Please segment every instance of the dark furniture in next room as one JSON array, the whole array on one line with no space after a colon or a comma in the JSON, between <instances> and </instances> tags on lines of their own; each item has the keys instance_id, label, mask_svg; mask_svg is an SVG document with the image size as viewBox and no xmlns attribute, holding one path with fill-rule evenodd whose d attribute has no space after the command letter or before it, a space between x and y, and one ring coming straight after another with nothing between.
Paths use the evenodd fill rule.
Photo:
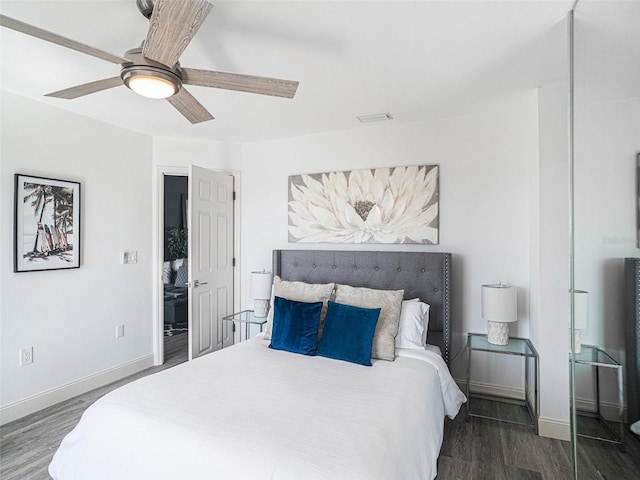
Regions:
<instances>
[{"instance_id":1,"label":"dark furniture in next room","mask_svg":"<svg viewBox=\"0 0 640 480\"><path fill-rule=\"evenodd\" d=\"M628 423L632 424L640 420L640 258L625 258L625 358L627 383L626 394L628 413Z\"/></svg>"},{"instance_id":2,"label":"dark furniture in next room","mask_svg":"<svg viewBox=\"0 0 640 480\"><path fill-rule=\"evenodd\" d=\"M181 260L181 264L175 271L173 269L178 261L168 262L164 262L169 265L169 271L164 280L164 330L166 335L170 335L175 331L183 331L188 329L188 289L187 285L188 277L188 268L186 262Z\"/></svg>"}]
</instances>

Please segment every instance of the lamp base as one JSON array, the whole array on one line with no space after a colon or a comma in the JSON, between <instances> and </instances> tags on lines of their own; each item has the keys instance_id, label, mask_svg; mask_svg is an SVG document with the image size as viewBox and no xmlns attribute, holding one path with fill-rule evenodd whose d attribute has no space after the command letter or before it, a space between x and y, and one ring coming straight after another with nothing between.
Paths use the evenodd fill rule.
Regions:
<instances>
[{"instance_id":1,"label":"lamp base","mask_svg":"<svg viewBox=\"0 0 640 480\"><path fill-rule=\"evenodd\" d=\"M509 324L505 322L498 322L488 321L488 335L487 339L490 344L499 345L507 345L509 338Z\"/></svg>"},{"instance_id":2,"label":"lamp base","mask_svg":"<svg viewBox=\"0 0 640 480\"><path fill-rule=\"evenodd\" d=\"M575 329L574 327L573 343L574 341L573 348L573 354L577 354L581 353L581 334L582 330L580 329Z\"/></svg>"},{"instance_id":3,"label":"lamp base","mask_svg":"<svg viewBox=\"0 0 640 480\"><path fill-rule=\"evenodd\" d=\"M270 303L269 299L264 300L258 299L254 299L254 316L257 318L262 318L267 317L269 311Z\"/></svg>"}]
</instances>

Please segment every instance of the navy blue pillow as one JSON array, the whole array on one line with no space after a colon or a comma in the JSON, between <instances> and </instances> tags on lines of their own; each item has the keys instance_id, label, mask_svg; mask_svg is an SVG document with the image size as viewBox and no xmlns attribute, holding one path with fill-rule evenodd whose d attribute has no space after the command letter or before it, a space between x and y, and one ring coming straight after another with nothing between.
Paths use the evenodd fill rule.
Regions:
<instances>
[{"instance_id":1,"label":"navy blue pillow","mask_svg":"<svg viewBox=\"0 0 640 480\"><path fill-rule=\"evenodd\" d=\"M315 355L317 351L317 338L320 318L323 302L308 303L289 300L279 297L274 298L274 313L270 348L308 355Z\"/></svg>"},{"instance_id":2,"label":"navy blue pillow","mask_svg":"<svg viewBox=\"0 0 640 480\"><path fill-rule=\"evenodd\" d=\"M381 309L370 309L341 304L329 301L324 324L324 328L317 355L364 365L371 366L371 354L373 337Z\"/></svg>"}]
</instances>

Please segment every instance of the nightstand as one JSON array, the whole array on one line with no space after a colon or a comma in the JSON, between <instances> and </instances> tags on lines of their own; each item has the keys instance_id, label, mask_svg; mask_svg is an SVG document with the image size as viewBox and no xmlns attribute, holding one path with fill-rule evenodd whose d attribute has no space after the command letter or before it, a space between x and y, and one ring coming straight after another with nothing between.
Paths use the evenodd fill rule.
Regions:
<instances>
[{"instance_id":1,"label":"nightstand","mask_svg":"<svg viewBox=\"0 0 640 480\"><path fill-rule=\"evenodd\" d=\"M533 427L536 434L538 434L539 393L539 357L537 352L530 340L524 338L510 337L508 345L495 345L488 342L486 334L469 333L467 337L467 347L466 394L467 398L466 409L466 420L470 421L470 417L479 417L509 423ZM525 360L524 370L525 390L524 400L517 400L485 395L480 395L470 392L470 386L472 354L475 350L494 354L523 356ZM526 407L529 419L504 418L484 412L475 412L472 407L472 398L481 396L487 398L513 403ZM532 362L534 373L532 382L530 373L531 367L530 362Z\"/></svg>"},{"instance_id":2,"label":"nightstand","mask_svg":"<svg viewBox=\"0 0 640 480\"><path fill-rule=\"evenodd\" d=\"M243 311L235 313L222 317L222 321L228 321L233 322L233 332L236 332L236 324L238 324L241 330L244 323L245 329L244 340L249 339L249 330L251 325L259 325L260 331L262 333L264 325L267 323L267 317L255 317L254 310L243 310Z\"/></svg>"},{"instance_id":3,"label":"nightstand","mask_svg":"<svg viewBox=\"0 0 640 480\"><path fill-rule=\"evenodd\" d=\"M575 354L574 359L575 364L583 364L595 367L595 380L596 412L583 411L579 411L580 414L594 415L606 428L614 439L605 438L600 436L577 433L578 436L589 438L620 445L623 450L624 428L623 418L624 410L624 379L623 366L616 360L601 348L597 346L587 345L581 345L581 353ZM619 433L616 433L604 419L601 413L600 390L599 374L600 368L605 368L615 370L617 374L618 398L618 411Z\"/></svg>"}]
</instances>

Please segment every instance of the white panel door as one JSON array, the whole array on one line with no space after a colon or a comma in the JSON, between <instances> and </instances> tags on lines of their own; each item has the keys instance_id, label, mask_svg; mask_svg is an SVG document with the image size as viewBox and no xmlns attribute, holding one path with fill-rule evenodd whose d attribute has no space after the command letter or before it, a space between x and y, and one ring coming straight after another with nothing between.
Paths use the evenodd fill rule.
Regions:
<instances>
[{"instance_id":1,"label":"white panel door","mask_svg":"<svg viewBox=\"0 0 640 480\"><path fill-rule=\"evenodd\" d=\"M213 351L232 343L232 331L231 322L222 322L222 317L233 312L233 200L234 181L233 176L211 171L191 164L189 175L189 237L189 360Z\"/></svg>"}]
</instances>

